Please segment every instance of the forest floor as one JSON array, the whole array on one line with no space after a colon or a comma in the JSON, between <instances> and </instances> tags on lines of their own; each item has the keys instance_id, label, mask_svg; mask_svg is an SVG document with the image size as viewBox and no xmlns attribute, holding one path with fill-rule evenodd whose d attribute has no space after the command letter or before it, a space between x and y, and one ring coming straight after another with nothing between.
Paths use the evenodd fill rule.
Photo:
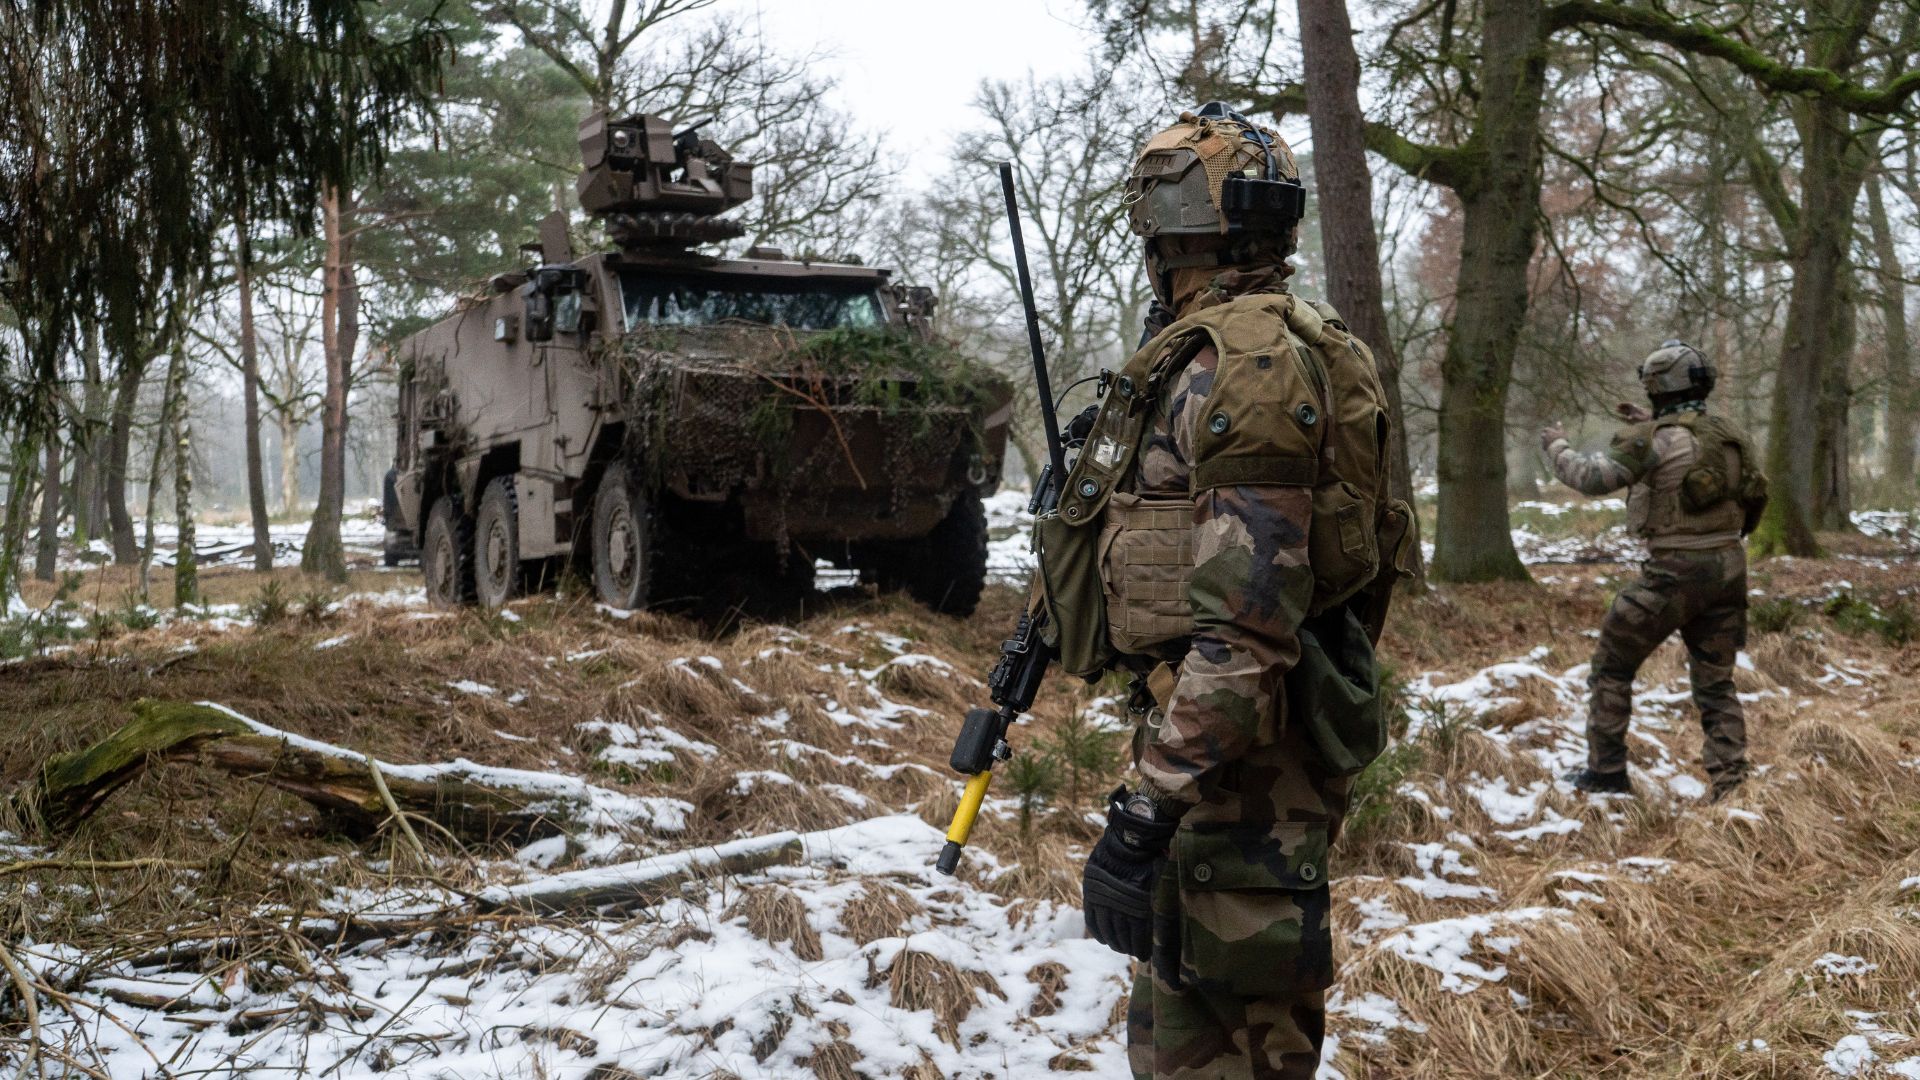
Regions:
<instances>
[{"instance_id":1,"label":"forest floor","mask_svg":"<svg viewBox=\"0 0 1920 1080\"><path fill-rule=\"evenodd\" d=\"M35 1031L44 1076L635 1077L1029 1077L1055 1071L1121 1077L1126 962L1082 936L1077 873L1124 752L1116 688L1052 681L1016 737L1027 757L1002 773L958 880L930 870L960 785L943 765L953 733L1019 604L1015 589L996 586L972 620L935 618L905 601L841 590L782 623L707 625L547 596L492 614L427 612L414 574L360 569L346 593L219 567L205 572L209 608L181 618L138 605L100 571L26 598L48 615L1 643L0 793L30 782L48 756L102 739L143 699L213 702L279 730L398 763L469 762L559 775L597 788L608 811L564 836L519 843L463 843L421 824L358 835L294 797L190 762L150 767L70 834L47 835L0 801L0 938L19 970L1 973L0 1065L22 1065ZM1382 651L1399 692L1401 740L1367 775L1335 860L1339 960L1326 1077L1920 1077L1920 550L1906 521L1868 523L1875 536L1832 537L1832 557L1759 563L1752 576L1755 629L1738 671L1757 775L1728 802L1708 803L1681 647L1669 642L1646 666L1636 700L1632 798L1580 796L1556 776L1583 758L1583 685L1595 627L1626 567L1617 560L1617 511L1529 505L1520 512L1537 584L1450 588L1398 604ZM485 898L586 867L617 876L630 861L787 831L803 838L792 864L698 879L627 914L524 915L488 910Z\"/></svg>"}]
</instances>

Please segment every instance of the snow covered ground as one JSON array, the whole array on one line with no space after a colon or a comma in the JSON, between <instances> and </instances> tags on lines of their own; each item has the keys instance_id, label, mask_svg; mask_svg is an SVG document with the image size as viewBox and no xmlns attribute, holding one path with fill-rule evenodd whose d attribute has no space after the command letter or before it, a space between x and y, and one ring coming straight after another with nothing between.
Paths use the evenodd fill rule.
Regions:
<instances>
[{"instance_id":1,"label":"snow covered ground","mask_svg":"<svg viewBox=\"0 0 1920 1080\"><path fill-rule=\"evenodd\" d=\"M1043 902L1014 904L983 890L959 887L930 870L941 834L912 815L893 815L805 837L806 860L658 905L640 917L498 924L448 941L414 940L337 952L314 977L280 988L253 985L243 965L222 978L181 976L124 963L84 972L61 946L23 942L16 952L44 980L73 986L74 1005L42 1016L50 1040L89 1043L116 1075L144 1076L161 1060L171 1075L485 1078L489 1077L806 1076L817 1054L839 1054L873 1076L899 1076L918 1066L942 1077L1039 1076L1066 1053L1099 1076L1124 1073L1120 1046L1103 1034L1127 973L1124 961L1083 935L1078 911ZM448 910L448 896L424 892L342 897L330 920L419 918ZM788 940L768 941L748 927L753 897L768 893L802 916ZM900 915L890 929L876 904Z\"/></svg>"},{"instance_id":2,"label":"snow covered ground","mask_svg":"<svg viewBox=\"0 0 1920 1080\"><path fill-rule=\"evenodd\" d=\"M202 565L251 564L252 526L244 522L236 524L196 524L195 550ZM341 526L342 544L349 558L365 557L377 560L382 553L385 534L384 525L371 515L346 517ZM298 565L309 526L305 522L273 524L269 529L276 567ZM112 546L107 539L95 538L82 550L73 550L69 536L62 541L66 551L59 563L60 570L84 570L112 561ZM154 564L161 566L174 566L178 553L178 528L174 521L156 521L154 525L155 545ZM145 524L135 522L136 541L143 541Z\"/></svg>"},{"instance_id":3,"label":"snow covered ground","mask_svg":"<svg viewBox=\"0 0 1920 1080\"><path fill-rule=\"evenodd\" d=\"M238 964L213 975L183 974L162 958L99 964L54 941L22 940L15 952L39 977L70 996L42 1008L45 1039L69 1052L96 1054L115 1076L151 1075L157 1060L175 1075L476 1078L538 1076L567 1080L660 1076L802 1077L842 1060L868 1076L1023 1077L1061 1070L1124 1075L1119 1009L1127 983L1126 963L1087 938L1077 909L962 884L931 872L941 833L904 808L804 837L803 859L688 890L637 915L474 921L463 897L426 886L340 891L306 922L314 930L413 919L413 932L317 953L317 968L305 977ZM1454 724L1539 767L1536 781L1473 773L1454 786L1404 785L1454 829L1443 842L1408 845L1412 872L1397 878L1347 877L1335 895L1354 909L1345 949L1428 970L1450 994L1500 994L1525 1013L1527 997L1508 985L1510 963L1534 927L1569 923L1582 907L1608 904L1607 881L1659 881L1674 865L1653 856L1594 859L1555 870L1550 903L1503 896L1477 869L1489 852L1525 852L1588 826L1572 809L1588 801L1608 820L1636 811L1626 799L1579 796L1555 776L1583 759L1579 713L1586 667L1545 667L1543 650L1454 679L1426 673L1410 682L1414 740ZM1703 786L1660 736L1690 719L1684 682L1640 694L1635 736L1641 797L1678 815L1749 814L1708 808ZM1405 1003L1379 991L1337 989L1330 1003L1336 1040L1353 1049L1425 1034ZM718 750L666 716L647 730L596 720L608 762L712 761ZM869 733L852 756L877 775L902 766L884 738L917 712L872 689L843 723ZM565 846L541 840L512 860L483 866L485 878L538 885ZM1849 1076L1890 1040L1864 1028L1833 1047L1834 1075ZM878 634L892 659L874 668L847 667L848 679L877 688L887 666L942 663ZM733 793L743 801L796 781L777 768L740 770ZM753 673L698 656L685 658L689 678L714 670L754 694ZM788 740L783 716L757 721L792 757L825 751ZM646 854L601 840L588 853L594 862ZM1835 955L1823 961L1834 978L1856 974L1864 959ZM511 687L475 684L455 692L492 700L511 699ZM1489 722L1523 702L1537 713L1517 723ZM1872 669L1838 665L1835 681L1872 679ZM993 800L988 814L1010 825L1012 800ZM671 828L652 827L650 845L671 850ZM975 849L988 881L1008 869ZM848 788L849 807L868 806L868 796ZM1918 1056L1879 1063L1920 1070ZM844 633L869 638L878 632L851 624ZM563 662L591 662L589 649ZM1755 703L1785 690L1746 695Z\"/></svg>"}]
</instances>

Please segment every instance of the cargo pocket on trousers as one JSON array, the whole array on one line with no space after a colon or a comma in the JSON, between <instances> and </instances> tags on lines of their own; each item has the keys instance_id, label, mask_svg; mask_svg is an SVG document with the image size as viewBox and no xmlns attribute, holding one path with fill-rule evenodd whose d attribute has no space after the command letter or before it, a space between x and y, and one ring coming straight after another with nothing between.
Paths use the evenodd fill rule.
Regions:
<instances>
[{"instance_id":1,"label":"cargo pocket on trousers","mask_svg":"<svg viewBox=\"0 0 1920 1080\"><path fill-rule=\"evenodd\" d=\"M1619 594L1618 614L1621 619L1636 630L1650 630L1658 626L1671 599L1669 595L1645 586L1636 584L1627 587Z\"/></svg>"},{"instance_id":2,"label":"cargo pocket on trousers","mask_svg":"<svg viewBox=\"0 0 1920 1080\"><path fill-rule=\"evenodd\" d=\"M1247 997L1320 989L1332 986L1334 974L1327 880L1328 828L1324 823L1284 823L1183 829L1176 835L1174 869L1179 876L1181 916L1181 974L1184 984L1218 988Z\"/></svg>"}]
</instances>

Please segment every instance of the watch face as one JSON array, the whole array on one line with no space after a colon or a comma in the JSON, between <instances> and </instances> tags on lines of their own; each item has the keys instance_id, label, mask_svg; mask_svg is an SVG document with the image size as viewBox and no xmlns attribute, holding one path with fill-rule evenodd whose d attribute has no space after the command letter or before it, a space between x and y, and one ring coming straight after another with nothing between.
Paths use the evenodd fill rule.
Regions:
<instances>
[{"instance_id":1,"label":"watch face","mask_svg":"<svg viewBox=\"0 0 1920 1080\"><path fill-rule=\"evenodd\" d=\"M1124 805L1127 812L1151 821L1156 817L1154 807L1151 801L1142 795L1135 794L1129 797Z\"/></svg>"}]
</instances>

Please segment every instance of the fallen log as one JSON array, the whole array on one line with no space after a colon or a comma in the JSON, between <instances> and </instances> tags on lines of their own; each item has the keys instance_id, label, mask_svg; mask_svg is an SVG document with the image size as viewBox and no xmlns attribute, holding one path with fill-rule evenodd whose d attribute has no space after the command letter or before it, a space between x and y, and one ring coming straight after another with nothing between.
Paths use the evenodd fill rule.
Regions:
<instances>
[{"instance_id":1,"label":"fallen log","mask_svg":"<svg viewBox=\"0 0 1920 1080\"><path fill-rule=\"evenodd\" d=\"M108 797L155 761L191 761L291 793L328 812L370 829L392 816L372 772L377 769L397 808L433 821L463 837L524 840L588 830L643 826L657 832L678 832L692 806L677 800L631 796L556 774L485 766L464 760L436 764L397 765L374 760L353 750L275 729L217 704L141 701L134 706L135 719L93 745L48 759L37 776L12 795L21 816L52 831L69 830L98 810Z\"/></svg>"},{"instance_id":2,"label":"fallen log","mask_svg":"<svg viewBox=\"0 0 1920 1080\"><path fill-rule=\"evenodd\" d=\"M536 914L593 911L618 912L651 905L695 878L749 873L777 865L797 865L807 858L805 842L799 833L788 831L660 855L634 862L565 872L518 885L488 887L476 895L475 906L480 912L519 911Z\"/></svg>"}]
</instances>

